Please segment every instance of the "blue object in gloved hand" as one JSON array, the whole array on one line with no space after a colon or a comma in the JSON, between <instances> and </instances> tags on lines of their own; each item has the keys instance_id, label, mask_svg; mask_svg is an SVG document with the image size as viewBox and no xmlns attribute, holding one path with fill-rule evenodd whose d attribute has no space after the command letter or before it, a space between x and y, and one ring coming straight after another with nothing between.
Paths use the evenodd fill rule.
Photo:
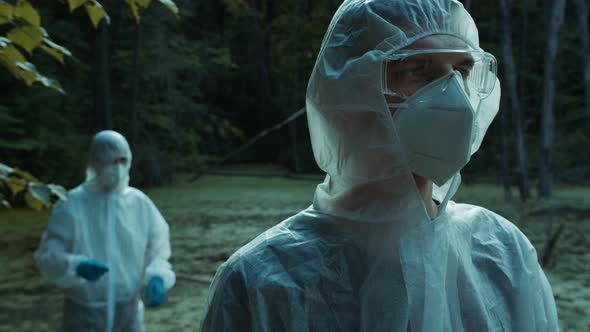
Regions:
<instances>
[{"instance_id":1,"label":"blue object in gloved hand","mask_svg":"<svg viewBox=\"0 0 590 332\"><path fill-rule=\"evenodd\" d=\"M77 275L89 281L93 282L97 280L105 273L110 269L106 265L99 261L94 259L90 259L81 262L77 267L76 270Z\"/></svg>"},{"instance_id":2,"label":"blue object in gloved hand","mask_svg":"<svg viewBox=\"0 0 590 332\"><path fill-rule=\"evenodd\" d=\"M165 302L166 298L164 283L161 277L155 276L150 279L150 280L146 288L145 294L147 301L147 307L150 308L158 307Z\"/></svg>"}]
</instances>

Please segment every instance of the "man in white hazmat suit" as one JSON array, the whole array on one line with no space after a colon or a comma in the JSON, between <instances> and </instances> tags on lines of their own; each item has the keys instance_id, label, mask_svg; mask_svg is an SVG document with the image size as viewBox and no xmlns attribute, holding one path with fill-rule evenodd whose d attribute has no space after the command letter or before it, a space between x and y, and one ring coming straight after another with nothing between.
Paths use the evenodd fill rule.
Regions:
<instances>
[{"instance_id":1,"label":"man in white hazmat suit","mask_svg":"<svg viewBox=\"0 0 590 332\"><path fill-rule=\"evenodd\" d=\"M86 332L121 331L129 332L144 331L143 316L143 303L139 296L142 285L146 282L145 295L147 307L156 307L165 302L165 292L175 284L175 275L168 260L171 254L168 225L152 201L140 191L128 186L130 168L132 157L128 143L122 135L113 131L102 131L93 138L90 149L86 181L69 192L67 200L58 202L54 208L46 231L35 254L37 265L44 276L51 282L65 291L66 295L64 310L64 331L82 331Z\"/></svg>"},{"instance_id":2,"label":"man in white hazmat suit","mask_svg":"<svg viewBox=\"0 0 590 332\"><path fill-rule=\"evenodd\" d=\"M208 306L202 325L202 331L362 331L366 332L395 331L558 331L557 316L551 288L538 262L535 250L526 237L509 221L484 208L450 201L460 183L459 171L479 148L486 130L499 108L500 86L496 76L495 58L479 47L478 32L473 20L460 3L453 0L345 0L336 13L327 31L308 85L306 100L309 127L316 161L327 174L325 181L317 187L312 206L267 231L239 250L220 267L211 286Z\"/></svg>"}]
</instances>

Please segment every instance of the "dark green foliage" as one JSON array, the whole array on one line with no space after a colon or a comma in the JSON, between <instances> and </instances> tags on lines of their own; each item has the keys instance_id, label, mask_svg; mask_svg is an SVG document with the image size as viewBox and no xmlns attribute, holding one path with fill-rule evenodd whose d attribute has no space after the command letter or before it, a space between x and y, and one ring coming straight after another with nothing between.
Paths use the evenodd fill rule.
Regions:
<instances>
[{"instance_id":1,"label":"dark green foliage","mask_svg":"<svg viewBox=\"0 0 590 332\"><path fill-rule=\"evenodd\" d=\"M111 16L110 32L114 129L128 136L134 153L133 182L137 184L157 184L176 171L195 171L231 151L249 138L280 121L304 106L305 88L325 31L340 1L320 0L271 1L266 0L178 1L181 16L179 21L163 6L152 6L142 13L140 38L134 19L125 1L105 0L103 4ZM30 89L0 68L0 160L7 164L19 166L41 176L41 180L62 183L70 187L83 179L86 150L93 132L93 62L92 43L95 31L83 10L72 14L60 2L36 2L45 26L55 41L71 50L73 55L63 66L46 56L34 53L32 60L43 73L60 81L67 95L62 95L40 87ZM590 177L589 154L584 151L590 141L590 132L584 110L581 61L579 51L579 35L573 7L569 6L560 36L554 173L558 181L582 181ZM546 10L542 1L528 1L528 30L524 32L522 10L526 0L511 1L512 38L524 124L525 143L531 176L535 178L536 170L547 22ZM311 150L305 117L301 117L291 126L269 135L228 162L278 162L295 170L306 172L317 171ZM494 121L480 151L464 171L466 179L501 179L501 150L499 121ZM503 69L497 4L493 1L472 2L471 11L479 28L482 47L498 56L500 75ZM510 164L514 164L514 154L510 152ZM137 40L140 52L136 63Z\"/></svg>"},{"instance_id":2,"label":"dark green foliage","mask_svg":"<svg viewBox=\"0 0 590 332\"><path fill-rule=\"evenodd\" d=\"M583 82L583 65L581 60L579 33L574 6L567 5L564 24L560 32L560 48L558 53L555 115L556 119L553 167L556 180L571 183L589 183L590 179L589 155L585 151L590 138L590 122L585 113ZM518 71L519 96L521 102L526 149L531 179L536 180L538 164L539 127L543 96L543 83L545 48L547 36L547 11L550 6L545 6L543 2L530 0L511 1L512 36L514 57ZM480 41L483 48L496 55L498 61L499 75L502 81L503 62L500 42L500 30L497 12L497 4L491 1L472 3L472 14L480 32ZM498 118L490 128L481 149L466 168L464 174L476 176L485 175L498 181L501 179L501 167L500 122ZM526 1L528 5L528 31L523 30L522 8ZM514 165L514 153L510 150L511 165ZM509 146L514 146L510 133ZM526 36L526 47L521 43ZM502 98L508 98L505 89ZM526 57L522 57L524 50Z\"/></svg>"}]
</instances>

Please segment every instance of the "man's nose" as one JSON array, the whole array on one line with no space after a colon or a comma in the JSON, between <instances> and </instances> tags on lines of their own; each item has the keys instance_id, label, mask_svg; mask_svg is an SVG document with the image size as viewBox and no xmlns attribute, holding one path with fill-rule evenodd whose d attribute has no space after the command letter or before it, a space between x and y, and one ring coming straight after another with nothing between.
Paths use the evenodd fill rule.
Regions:
<instances>
[{"instance_id":1,"label":"man's nose","mask_svg":"<svg viewBox=\"0 0 590 332\"><path fill-rule=\"evenodd\" d=\"M433 73L432 80L434 80L450 74L458 70L451 64L448 64L442 63L433 67L432 72ZM461 81L463 84L463 88L468 96L470 95L469 87L468 86L466 82L466 78L462 76L461 77Z\"/></svg>"},{"instance_id":2,"label":"man's nose","mask_svg":"<svg viewBox=\"0 0 590 332\"><path fill-rule=\"evenodd\" d=\"M431 67L433 77L438 78L439 78L452 73L455 70L452 64L446 63L437 63Z\"/></svg>"}]
</instances>

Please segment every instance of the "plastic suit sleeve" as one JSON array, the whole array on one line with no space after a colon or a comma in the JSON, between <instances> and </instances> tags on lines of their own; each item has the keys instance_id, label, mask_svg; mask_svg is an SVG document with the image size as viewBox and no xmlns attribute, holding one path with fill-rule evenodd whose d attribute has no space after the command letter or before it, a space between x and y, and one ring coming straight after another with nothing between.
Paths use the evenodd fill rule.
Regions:
<instances>
[{"instance_id":1,"label":"plastic suit sleeve","mask_svg":"<svg viewBox=\"0 0 590 332\"><path fill-rule=\"evenodd\" d=\"M540 284L539 295L545 314L545 319L547 322L547 331L559 331L557 312L556 305L553 293L550 285L546 277L542 271L540 271Z\"/></svg>"},{"instance_id":2,"label":"plastic suit sleeve","mask_svg":"<svg viewBox=\"0 0 590 332\"><path fill-rule=\"evenodd\" d=\"M201 332L246 332L253 331L252 320L247 300L247 291L243 276L240 272L235 270L226 263L221 266L215 276L209 290L209 297L206 312L201 325Z\"/></svg>"},{"instance_id":3,"label":"plastic suit sleeve","mask_svg":"<svg viewBox=\"0 0 590 332\"><path fill-rule=\"evenodd\" d=\"M533 267L533 272L530 279L529 277L530 287L534 291L533 302L538 308L534 312L534 319L537 325L537 331L546 331L548 332L559 331L556 305L552 289L544 272L538 262L537 253L533 246L523 234L522 240L527 242L524 246L529 254L528 259Z\"/></svg>"},{"instance_id":4,"label":"plastic suit sleeve","mask_svg":"<svg viewBox=\"0 0 590 332\"><path fill-rule=\"evenodd\" d=\"M152 277L160 277L164 282L164 286L166 290L170 289L175 283L176 277L169 260L171 253L171 249L169 237L169 227L159 211L152 202L148 198L148 210L151 212L147 215L151 223L146 255L147 260L146 265L145 281L146 285Z\"/></svg>"},{"instance_id":5,"label":"plastic suit sleeve","mask_svg":"<svg viewBox=\"0 0 590 332\"><path fill-rule=\"evenodd\" d=\"M67 203L60 201L53 209L48 226L42 237L39 247L34 254L35 261L42 275L52 283L61 288L71 288L83 285L86 281L77 275L76 268L80 262L88 259L87 256L71 254L74 230L74 221L68 210Z\"/></svg>"}]
</instances>

